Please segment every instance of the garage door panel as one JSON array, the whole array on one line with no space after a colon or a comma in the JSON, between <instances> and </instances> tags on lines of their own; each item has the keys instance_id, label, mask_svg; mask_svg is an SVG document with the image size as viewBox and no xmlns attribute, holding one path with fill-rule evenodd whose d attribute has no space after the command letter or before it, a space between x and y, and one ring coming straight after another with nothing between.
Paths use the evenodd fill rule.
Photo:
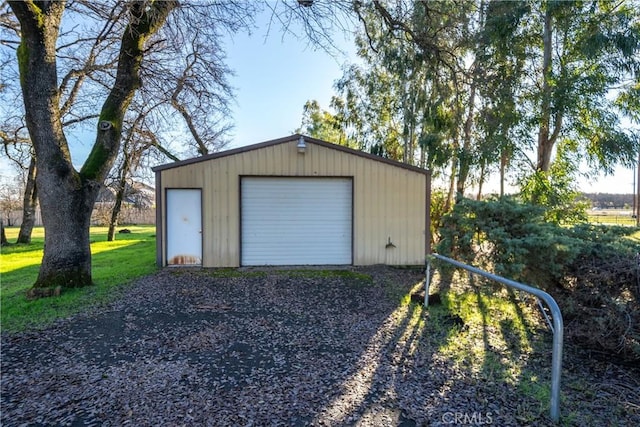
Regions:
<instances>
[{"instance_id":1,"label":"garage door panel","mask_svg":"<svg viewBox=\"0 0 640 427\"><path fill-rule=\"evenodd\" d=\"M352 181L348 178L265 178L243 177L242 182L242 225L242 265L277 265L352 264Z\"/></svg>"}]
</instances>

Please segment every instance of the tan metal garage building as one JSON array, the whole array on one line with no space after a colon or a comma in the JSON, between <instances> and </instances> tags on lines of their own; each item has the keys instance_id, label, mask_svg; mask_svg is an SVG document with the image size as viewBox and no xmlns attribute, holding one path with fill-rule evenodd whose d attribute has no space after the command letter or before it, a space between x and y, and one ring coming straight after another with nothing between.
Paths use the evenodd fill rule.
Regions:
<instances>
[{"instance_id":1,"label":"tan metal garage building","mask_svg":"<svg viewBox=\"0 0 640 427\"><path fill-rule=\"evenodd\" d=\"M428 243L428 207L429 175L428 171L306 136L294 135L288 137L156 167L157 265L201 265L205 267L232 267L262 265L424 265Z\"/></svg>"}]
</instances>

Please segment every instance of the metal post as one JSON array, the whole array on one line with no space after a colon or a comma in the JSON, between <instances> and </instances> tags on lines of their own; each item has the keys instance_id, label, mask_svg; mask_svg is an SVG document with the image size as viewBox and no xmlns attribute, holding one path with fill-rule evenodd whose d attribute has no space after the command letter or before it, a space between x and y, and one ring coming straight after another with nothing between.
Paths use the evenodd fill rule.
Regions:
<instances>
[{"instance_id":1,"label":"metal post","mask_svg":"<svg viewBox=\"0 0 640 427\"><path fill-rule=\"evenodd\" d=\"M428 309L429 302L429 298L430 278L431 262L428 256L427 259L426 271L425 282L425 286L424 307Z\"/></svg>"},{"instance_id":2,"label":"metal post","mask_svg":"<svg viewBox=\"0 0 640 427\"><path fill-rule=\"evenodd\" d=\"M507 279L438 254L431 254L431 256L460 268L525 292L532 294L541 299L545 302L551 311L553 323L553 340L552 361L551 384L550 415L551 419L556 423L559 421L560 387L563 347L563 321L560 309L553 297L540 289ZM425 282L425 308L428 303L428 297L429 281L428 276ZM430 272L430 256L427 260L427 272Z\"/></svg>"},{"instance_id":3,"label":"metal post","mask_svg":"<svg viewBox=\"0 0 640 427\"><path fill-rule=\"evenodd\" d=\"M636 226L640 228L640 154L639 152L638 158L638 162L636 168L637 175L636 180L635 192L636 208Z\"/></svg>"}]
</instances>

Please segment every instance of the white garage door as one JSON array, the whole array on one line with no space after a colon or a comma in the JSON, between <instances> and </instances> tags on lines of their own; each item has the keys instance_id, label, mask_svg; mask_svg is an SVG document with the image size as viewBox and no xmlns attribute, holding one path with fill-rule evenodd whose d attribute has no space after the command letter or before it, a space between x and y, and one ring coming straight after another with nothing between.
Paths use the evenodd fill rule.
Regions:
<instances>
[{"instance_id":1,"label":"white garage door","mask_svg":"<svg viewBox=\"0 0 640 427\"><path fill-rule=\"evenodd\" d=\"M241 181L241 265L335 265L352 263L352 180L348 178L293 178L243 177Z\"/></svg>"}]
</instances>

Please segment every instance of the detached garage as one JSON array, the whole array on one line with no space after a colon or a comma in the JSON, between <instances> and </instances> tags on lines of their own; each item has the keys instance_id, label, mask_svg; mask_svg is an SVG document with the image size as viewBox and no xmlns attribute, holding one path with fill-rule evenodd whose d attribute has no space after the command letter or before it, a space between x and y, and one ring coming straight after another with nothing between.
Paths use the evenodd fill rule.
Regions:
<instances>
[{"instance_id":1,"label":"detached garage","mask_svg":"<svg viewBox=\"0 0 640 427\"><path fill-rule=\"evenodd\" d=\"M228 267L274 265L423 265L427 248L429 171L309 137L294 135L288 137L156 167L157 217L157 265L195 265L207 267Z\"/></svg>"}]
</instances>

